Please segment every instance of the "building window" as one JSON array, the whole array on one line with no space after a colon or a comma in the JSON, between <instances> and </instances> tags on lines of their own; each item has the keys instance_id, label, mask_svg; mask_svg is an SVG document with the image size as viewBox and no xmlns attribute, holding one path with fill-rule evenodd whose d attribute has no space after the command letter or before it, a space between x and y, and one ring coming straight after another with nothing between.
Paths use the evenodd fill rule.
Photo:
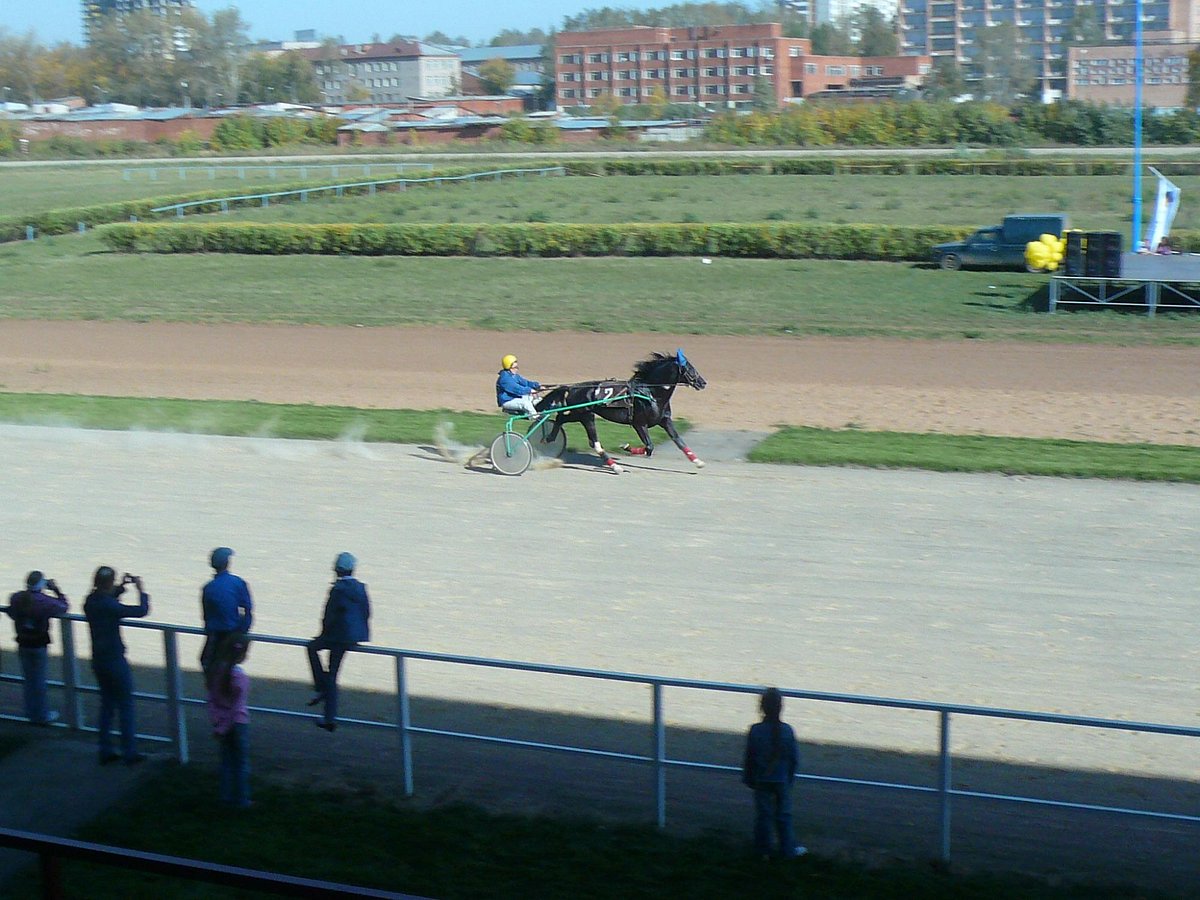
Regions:
<instances>
[{"instance_id":1,"label":"building window","mask_svg":"<svg viewBox=\"0 0 1200 900\"><path fill-rule=\"evenodd\" d=\"M717 58L718 52L716 48L706 48L704 51L704 56L707 58Z\"/></svg>"},{"instance_id":2,"label":"building window","mask_svg":"<svg viewBox=\"0 0 1200 900\"><path fill-rule=\"evenodd\" d=\"M929 74L931 70L931 64L920 63L918 67L918 74L923 75ZM879 73L882 74L882 67L879 67Z\"/></svg>"},{"instance_id":3,"label":"building window","mask_svg":"<svg viewBox=\"0 0 1200 900\"><path fill-rule=\"evenodd\" d=\"M670 60L681 60L685 59L685 54L683 50L673 50L670 54Z\"/></svg>"},{"instance_id":4,"label":"building window","mask_svg":"<svg viewBox=\"0 0 1200 900\"><path fill-rule=\"evenodd\" d=\"M597 81L602 81L607 80L607 73L602 71L591 71L589 75L590 80Z\"/></svg>"},{"instance_id":5,"label":"building window","mask_svg":"<svg viewBox=\"0 0 1200 900\"><path fill-rule=\"evenodd\" d=\"M841 76L845 76L845 67L840 65L826 65L825 70L825 74L831 76L836 75Z\"/></svg>"},{"instance_id":6,"label":"building window","mask_svg":"<svg viewBox=\"0 0 1200 900\"><path fill-rule=\"evenodd\" d=\"M729 52L731 57L736 58L743 58L746 56L746 52L745 48L731 48Z\"/></svg>"},{"instance_id":7,"label":"building window","mask_svg":"<svg viewBox=\"0 0 1200 900\"><path fill-rule=\"evenodd\" d=\"M575 81L577 77L576 73L570 72L566 72L561 74L560 79L565 82L571 82Z\"/></svg>"},{"instance_id":8,"label":"building window","mask_svg":"<svg viewBox=\"0 0 1200 900\"><path fill-rule=\"evenodd\" d=\"M566 99L571 99L575 97L575 89L563 89L560 93L561 96Z\"/></svg>"},{"instance_id":9,"label":"building window","mask_svg":"<svg viewBox=\"0 0 1200 900\"><path fill-rule=\"evenodd\" d=\"M759 55L764 58L773 59L775 55L773 48L764 47L759 49Z\"/></svg>"},{"instance_id":10,"label":"building window","mask_svg":"<svg viewBox=\"0 0 1200 900\"><path fill-rule=\"evenodd\" d=\"M793 46L789 48L789 57L793 58L797 58L801 56L801 48Z\"/></svg>"},{"instance_id":11,"label":"building window","mask_svg":"<svg viewBox=\"0 0 1200 900\"><path fill-rule=\"evenodd\" d=\"M815 75L818 71L818 65L814 63L806 63L804 67L805 74L810 74Z\"/></svg>"},{"instance_id":12,"label":"building window","mask_svg":"<svg viewBox=\"0 0 1200 900\"><path fill-rule=\"evenodd\" d=\"M589 89L588 94L591 98L595 98L600 97L603 92L599 89L593 88L594 89Z\"/></svg>"},{"instance_id":13,"label":"building window","mask_svg":"<svg viewBox=\"0 0 1200 900\"><path fill-rule=\"evenodd\" d=\"M647 79L658 79L662 78L662 70L658 69L650 69L646 70L643 70L643 77Z\"/></svg>"},{"instance_id":14,"label":"building window","mask_svg":"<svg viewBox=\"0 0 1200 900\"><path fill-rule=\"evenodd\" d=\"M619 95L623 97L630 97L636 95L636 89L634 88L623 87L619 89Z\"/></svg>"},{"instance_id":15,"label":"building window","mask_svg":"<svg viewBox=\"0 0 1200 900\"><path fill-rule=\"evenodd\" d=\"M734 85L734 93L741 94L747 94L751 92L751 86L744 84Z\"/></svg>"},{"instance_id":16,"label":"building window","mask_svg":"<svg viewBox=\"0 0 1200 900\"><path fill-rule=\"evenodd\" d=\"M642 95L646 97L652 97L654 94L654 89L651 87L646 87L642 89Z\"/></svg>"},{"instance_id":17,"label":"building window","mask_svg":"<svg viewBox=\"0 0 1200 900\"><path fill-rule=\"evenodd\" d=\"M630 62L630 54L627 52L618 52L616 58L618 62Z\"/></svg>"},{"instance_id":18,"label":"building window","mask_svg":"<svg viewBox=\"0 0 1200 900\"><path fill-rule=\"evenodd\" d=\"M591 63L602 63L608 61L607 54L605 53L593 53L588 55L588 61Z\"/></svg>"},{"instance_id":19,"label":"building window","mask_svg":"<svg viewBox=\"0 0 1200 900\"><path fill-rule=\"evenodd\" d=\"M688 89L689 86L677 86L673 89L673 93L678 96L687 96L689 92Z\"/></svg>"},{"instance_id":20,"label":"building window","mask_svg":"<svg viewBox=\"0 0 1200 900\"><path fill-rule=\"evenodd\" d=\"M850 76L857 76L861 75L861 66L857 65L851 65L849 68Z\"/></svg>"},{"instance_id":21,"label":"building window","mask_svg":"<svg viewBox=\"0 0 1200 900\"><path fill-rule=\"evenodd\" d=\"M762 75L769 75L773 74L773 66L762 66L758 67L758 73Z\"/></svg>"},{"instance_id":22,"label":"building window","mask_svg":"<svg viewBox=\"0 0 1200 900\"><path fill-rule=\"evenodd\" d=\"M560 64L577 64L581 61L581 57L576 54L567 54L560 56Z\"/></svg>"}]
</instances>

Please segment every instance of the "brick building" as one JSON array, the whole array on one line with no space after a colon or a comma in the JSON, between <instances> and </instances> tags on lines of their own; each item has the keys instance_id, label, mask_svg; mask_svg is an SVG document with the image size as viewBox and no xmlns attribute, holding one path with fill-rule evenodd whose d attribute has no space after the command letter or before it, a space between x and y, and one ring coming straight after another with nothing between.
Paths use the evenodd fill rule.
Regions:
<instances>
[{"instance_id":1,"label":"brick building","mask_svg":"<svg viewBox=\"0 0 1200 900\"><path fill-rule=\"evenodd\" d=\"M306 49L297 51L312 62L323 97L327 103L338 104L353 100L381 104L402 102L411 97L441 97L456 94L461 90L461 66L459 58L453 51L417 40L381 43L340 45L332 57L326 48Z\"/></svg>"},{"instance_id":2,"label":"brick building","mask_svg":"<svg viewBox=\"0 0 1200 900\"><path fill-rule=\"evenodd\" d=\"M914 86L930 71L929 56L864 58L812 56L810 40L784 37L779 23L678 28L645 26L558 33L555 40L556 100L559 107L592 105L601 95L612 94L624 104L644 103L661 90L669 102L718 106L724 108L748 108L753 101L756 82L766 85L778 103L820 91L846 89L862 79L898 80Z\"/></svg>"}]
</instances>

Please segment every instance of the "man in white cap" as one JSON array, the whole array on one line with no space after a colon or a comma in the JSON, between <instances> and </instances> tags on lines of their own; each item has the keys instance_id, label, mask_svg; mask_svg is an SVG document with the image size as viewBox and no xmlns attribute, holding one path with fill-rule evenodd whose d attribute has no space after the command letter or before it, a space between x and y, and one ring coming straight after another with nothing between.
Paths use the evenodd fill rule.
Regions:
<instances>
[{"instance_id":1,"label":"man in white cap","mask_svg":"<svg viewBox=\"0 0 1200 900\"><path fill-rule=\"evenodd\" d=\"M336 728L338 698L337 679L344 654L360 642L369 640L369 626L370 608L367 586L353 576L357 561L350 552L340 552L334 562L335 580L329 592L323 615L321 633L307 643L307 650L315 693L308 706L324 702L324 714L316 726L332 733ZM323 667L318 653L328 649L329 657L328 669Z\"/></svg>"}]
</instances>

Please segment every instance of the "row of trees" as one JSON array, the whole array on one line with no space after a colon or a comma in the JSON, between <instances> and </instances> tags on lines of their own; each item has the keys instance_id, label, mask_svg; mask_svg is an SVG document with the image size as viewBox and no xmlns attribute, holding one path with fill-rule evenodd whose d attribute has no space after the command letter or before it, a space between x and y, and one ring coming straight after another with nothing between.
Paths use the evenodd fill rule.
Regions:
<instances>
[{"instance_id":1,"label":"row of trees","mask_svg":"<svg viewBox=\"0 0 1200 900\"><path fill-rule=\"evenodd\" d=\"M898 147L965 144L1003 146L1017 146L1050 142L1079 146L1126 145L1133 141L1132 111L1127 108L1099 106L1070 101L1052 105L1028 102L1012 107L986 102L963 103L913 101L846 105L831 103L794 106L780 112L757 111L747 115L724 114L713 119L705 132L708 139L722 144L809 146L849 145ZM1200 114L1192 110L1178 110L1167 114L1146 116L1143 121L1144 139L1151 144L1182 145L1200 142Z\"/></svg>"},{"instance_id":2,"label":"row of trees","mask_svg":"<svg viewBox=\"0 0 1200 900\"><path fill-rule=\"evenodd\" d=\"M278 100L313 102L321 99L310 63L295 53L272 57L248 51L247 25L235 8L219 10L209 17L192 8L185 8L176 15L159 15L148 10L101 18L93 31L91 46L79 47L65 42L45 47L32 34L16 35L0 28L0 84L5 85L5 99L30 103L45 98L79 95L94 103L114 101L144 106L191 102L200 106Z\"/></svg>"}]
</instances>

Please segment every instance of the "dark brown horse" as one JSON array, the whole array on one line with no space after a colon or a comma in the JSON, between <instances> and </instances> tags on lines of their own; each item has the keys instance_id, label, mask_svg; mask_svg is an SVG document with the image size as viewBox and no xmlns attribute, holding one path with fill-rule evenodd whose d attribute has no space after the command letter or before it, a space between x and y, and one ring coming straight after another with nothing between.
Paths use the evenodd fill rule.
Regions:
<instances>
[{"instance_id":1,"label":"dark brown horse","mask_svg":"<svg viewBox=\"0 0 1200 900\"><path fill-rule=\"evenodd\" d=\"M551 413L557 408L593 404L558 412L544 428L550 429L549 440L554 441L565 424L576 422L584 427L591 445L606 465L618 474L623 470L600 444L595 427L595 416L633 428L642 442L641 447L622 445L630 454L651 456L655 448L647 429L660 425L685 455L698 467L705 465L684 442L673 424L671 409L671 398L677 386L683 384L698 390L706 388L706 382L680 349L673 353L654 353L649 358L635 364L632 378L627 381L592 381L560 386L549 391L538 404L540 412Z\"/></svg>"}]
</instances>

